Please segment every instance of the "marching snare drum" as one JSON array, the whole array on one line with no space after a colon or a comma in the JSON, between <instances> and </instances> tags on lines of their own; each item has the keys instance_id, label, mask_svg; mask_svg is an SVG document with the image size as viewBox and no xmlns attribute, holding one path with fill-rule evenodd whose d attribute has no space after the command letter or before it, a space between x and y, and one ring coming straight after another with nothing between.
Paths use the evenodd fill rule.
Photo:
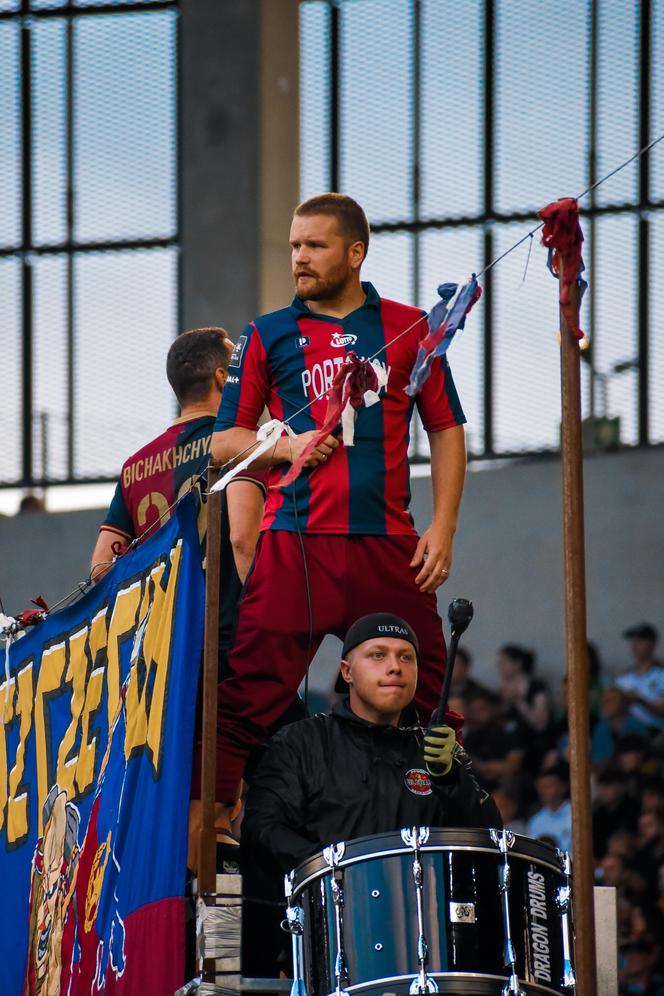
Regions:
<instances>
[{"instance_id":1,"label":"marching snare drum","mask_svg":"<svg viewBox=\"0 0 664 996\"><path fill-rule=\"evenodd\" d=\"M366 837L335 845L305 861L287 877L288 919L294 938L294 992L301 996L326 996L341 993L387 996L429 992L499 996L572 993L574 989L570 917L570 870L568 857L548 845L504 831L420 828Z\"/></svg>"}]
</instances>

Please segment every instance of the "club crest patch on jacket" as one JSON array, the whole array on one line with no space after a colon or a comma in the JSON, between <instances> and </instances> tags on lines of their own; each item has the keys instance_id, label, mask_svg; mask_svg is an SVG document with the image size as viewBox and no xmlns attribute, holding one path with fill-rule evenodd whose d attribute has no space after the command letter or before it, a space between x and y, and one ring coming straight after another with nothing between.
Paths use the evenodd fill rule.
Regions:
<instances>
[{"instance_id":1,"label":"club crest patch on jacket","mask_svg":"<svg viewBox=\"0 0 664 996\"><path fill-rule=\"evenodd\" d=\"M404 780L406 786L412 794L420 796L426 796L432 794L432 786L429 774L423 769L412 768L405 773Z\"/></svg>"}]
</instances>

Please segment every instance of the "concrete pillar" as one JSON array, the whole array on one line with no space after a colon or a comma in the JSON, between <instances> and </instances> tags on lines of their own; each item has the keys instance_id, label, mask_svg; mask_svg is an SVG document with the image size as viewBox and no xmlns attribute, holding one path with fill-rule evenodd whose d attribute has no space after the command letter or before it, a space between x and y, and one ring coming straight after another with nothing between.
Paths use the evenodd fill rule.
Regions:
<instances>
[{"instance_id":1,"label":"concrete pillar","mask_svg":"<svg viewBox=\"0 0 664 996\"><path fill-rule=\"evenodd\" d=\"M182 328L220 323L235 337L254 315L286 304L293 294L289 268L288 231L292 210L299 198L298 0L183 0L181 12L181 212L182 258L181 264Z\"/></svg>"}]
</instances>

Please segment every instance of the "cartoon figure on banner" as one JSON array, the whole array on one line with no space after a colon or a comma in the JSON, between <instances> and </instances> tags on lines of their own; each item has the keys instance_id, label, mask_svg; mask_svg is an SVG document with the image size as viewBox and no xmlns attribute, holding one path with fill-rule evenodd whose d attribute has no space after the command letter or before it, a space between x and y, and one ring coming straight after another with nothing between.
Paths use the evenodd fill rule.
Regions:
<instances>
[{"instance_id":1,"label":"cartoon figure on banner","mask_svg":"<svg viewBox=\"0 0 664 996\"><path fill-rule=\"evenodd\" d=\"M73 974L83 991L104 990L109 966L116 979L122 976L126 968L125 947L125 927L118 910L117 884L121 866L115 852L115 831L119 823L127 766L125 761L118 807L112 826L100 841L99 834L99 819L103 788L112 748L118 733L123 743L126 726L125 706L127 685L136 666L136 644L135 640L131 669L121 691L101 766L92 809L82 849L77 893L80 911L77 926L78 949L74 953ZM141 647L145 626L141 622L137 631Z\"/></svg>"},{"instance_id":2,"label":"cartoon figure on banner","mask_svg":"<svg viewBox=\"0 0 664 996\"><path fill-rule=\"evenodd\" d=\"M80 853L78 838L80 815L76 806L67 800L67 796L56 783L50 790L43 809L44 834L37 842L32 865L30 898L29 942L28 965L26 979L26 996L59 996L61 989L62 953L65 934L72 938L75 931L76 913L75 893Z\"/></svg>"}]
</instances>

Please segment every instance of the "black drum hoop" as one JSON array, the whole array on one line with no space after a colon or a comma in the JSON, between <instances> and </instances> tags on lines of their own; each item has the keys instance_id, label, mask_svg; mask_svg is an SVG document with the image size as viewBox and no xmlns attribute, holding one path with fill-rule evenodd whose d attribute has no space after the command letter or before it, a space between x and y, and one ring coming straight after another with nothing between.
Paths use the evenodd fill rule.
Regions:
<instances>
[{"instance_id":1,"label":"black drum hoop","mask_svg":"<svg viewBox=\"0 0 664 996\"><path fill-rule=\"evenodd\" d=\"M546 844L515 834L515 842L509 853L511 858L522 860L532 864L536 864L562 876L563 870L560 862L531 852L538 850L553 850ZM494 855L500 860L501 854L497 846L489 846L485 843L479 844L459 843L446 843L442 842L424 843L419 847L420 853L463 852L482 853ZM411 848L402 842L400 845L341 857L336 863L335 867L342 869L362 862L399 855L408 855L413 853ZM330 873L332 867L327 864L317 868L301 880L297 879L297 872L313 860L321 856L320 850L303 862L293 871L293 897L297 896L307 886ZM388 834L374 835L354 839L343 843L358 845L365 841L376 841L380 837L393 839L397 835L393 832ZM527 841L529 846L525 849L519 848L519 841ZM454 837L464 832L455 830ZM435 830L447 834L448 830ZM479 831L486 834L490 831ZM470 832L477 833L477 829Z\"/></svg>"},{"instance_id":2,"label":"black drum hoop","mask_svg":"<svg viewBox=\"0 0 664 996\"><path fill-rule=\"evenodd\" d=\"M502 992L508 977L500 975L464 972L466 973L452 972L444 973L428 972L427 977L435 980L438 987L438 993L446 996L495 996ZM362 992L378 987L382 988L397 984L412 983L414 975L402 975L376 979L344 987L344 992L352 996L359 996ZM537 996L542 993L548 996L560 996L560 991L540 984L519 979L519 985L527 995Z\"/></svg>"}]
</instances>

